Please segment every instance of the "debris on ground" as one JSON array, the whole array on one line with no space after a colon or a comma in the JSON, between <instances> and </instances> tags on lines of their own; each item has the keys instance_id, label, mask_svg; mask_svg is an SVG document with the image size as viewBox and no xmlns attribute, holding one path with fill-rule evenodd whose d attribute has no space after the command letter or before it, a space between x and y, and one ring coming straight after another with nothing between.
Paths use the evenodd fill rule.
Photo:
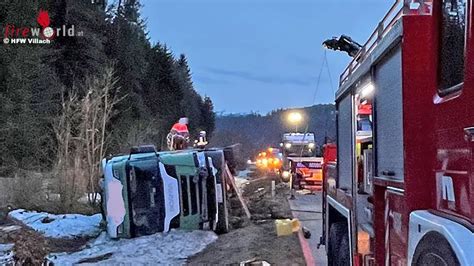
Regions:
<instances>
[{"instance_id":1,"label":"debris on ground","mask_svg":"<svg viewBox=\"0 0 474 266\"><path fill-rule=\"evenodd\" d=\"M235 182L237 186L241 189L243 189L246 185L250 184L249 183L248 179L239 177L235 177Z\"/></svg>"},{"instance_id":2,"label":"debris on ground","mask_svg":"<svg viewBox=\"0 0 474 266\"><path fill-rule=\"evenodd\" d=\"M297 219L276 219L275 222L276 232L277 236L280 236L291 235L291 234L299 231L301 227L301 222Z\"/></svg>"},{"instance_id":3,"label":"debris on ground","mask_svg":"<svg viewBox=\"0 0 474 266\"><path fill-rule=\"evenodd\" d=\"M88 238L60 239L46 237L41 233L36 231L20 222L7 217L1 227L0 225L0 265L8 265L6 261L12 261L18 265L40 265L44 262L47 255L52 252L73 252L81 249L88 240Z\"/></svg>"},{"instance_id":4,"label":"debris on ground","mask_svg":"<svg viewBox=\"0 0 474 266\"><path fill-rule=\"evenodd\" d=\"M255 258L252 259L244 261L239 264L241 266L270 266L271 264L266 261L260 260L258 260Z\"/></svg>"},{"instance_id":5,"label":"debris on ground","mask_svg":"<svg viewBox=\"0 0 474 266\"><path fill-rule=\"evenodd\" d=\"M21 226L15 225L10 225L8 226L4 226L0 227L0 231L4 232L2 233L7 233L19 230L21 229Z\"/></svg>"},{"instance_id":6,"label":"debris on ground","mask_svg":"<svg viewBox=\"0 0 474 266\"><path fill-rule=\"evenodd\" d=\"M270 264L293 265L304 265L305 261L297 235L293 234L277 238L274 219L293 219L287 199L289 195L289 190L288 186L277 183L275 199L271 197L271 181L277 179L258 176L254 179L250 178L248 184L243 187L243 198L247 203L251 216L251 220L247 220L237 197L231 197L229 201L230 205L229 211L232 230L228 233L220 235L218 239L204 250L189 259L189 264L226 264L249 265L266 265ZM255 191L259 188L265 188L256 194Z\"/></svg>"},{"instance_id":7,"label":"debris on ground","mask_svg":"<svg viewBox=\"0 0 474 266\"><path fill-rule=\"evenodd\" d=\"M311 232L307 227L303 227L302 229L303 235L305 238L306 239L310 239L311 237Z\"/></svg>"},{"instance_id":8,"label":"debris on ground","mask_svg":"<svg viewBox=\"0 0 474 266\"><path fill-rule=\"evenodd\" d=\"M312 191L307 189L304 189L300 190L296 190L296 193L303 195L312 195L315 193Z\"/></svg>"},{"instance_id":9,"label":"debris on ground","mask_svg":"<svg viewBox=\"0 0 474 266\"><path fill-rule=\"evenodd\" d=\"M102 218L101 214L97 214L89 216L77 214L64 214L60 215L50 214L45 212L27 211L23 209L12 210L8 215L10 217L43 234L47 237L56 238L67 238L90 237L95 237L101 232L100 225Z\"/></svg>"},{"instance_id":10,"label":"debris on ground","mask_svg":"<svg viewBox=\"0 0 474 266\"><path fill-rule=\"evenodd\" d=\"M57 265L72 265L82 263L93 263L99 265L105 265L128 264L132 265L157 264L177 265L186 263L186 259L190 256L202 251L205 247L213 242L217 239L217 235L210 231L203 231L199 230L193 231L172 230L167 233L161 233L129 239L111 240L104 232L96 239L88 244L86 248L78 252L72 253L60 253L50 254L47 259Z\"/></svg>"},{"instance_id":11,"label":"debris on ground","mask_svg":"<svg viewBox=\"0 0 474 266\"><path fill-rule=\"evenodd\" d=\"M232 175L232 171L229 168L227 164L225 166L225 172L227 177L226 180L230 182L228 183L232 186L233 192L230 191L230 195L238 196L237 197L245 214L247 219L251 219L251 214L249 210L246 202L243 197L242 193L242 189L237 185L235 181L235 177Z\"/></svg>"}]
</instances>

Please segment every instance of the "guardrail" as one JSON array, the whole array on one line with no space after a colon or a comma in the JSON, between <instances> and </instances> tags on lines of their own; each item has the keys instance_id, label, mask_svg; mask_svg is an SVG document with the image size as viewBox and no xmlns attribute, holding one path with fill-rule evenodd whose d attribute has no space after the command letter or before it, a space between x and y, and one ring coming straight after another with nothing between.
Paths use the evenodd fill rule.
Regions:
<instances>
[{"instance_id":1,"label":"guardrail","mask_svg":"<svg viewBox=\"0 0 474 266\"><path fill-rule=\"evenodd\" d=\"M370 54L380 41L388 32L392 28L395 23L403 14L404 0L396 0L390 9L384 17L379 23L377 27L368 39L364 44L361 49L356 55L343 72L340 77L340 85L342 85L348 78L361 64L366 58Z\"/></svg>"}]
</instances>

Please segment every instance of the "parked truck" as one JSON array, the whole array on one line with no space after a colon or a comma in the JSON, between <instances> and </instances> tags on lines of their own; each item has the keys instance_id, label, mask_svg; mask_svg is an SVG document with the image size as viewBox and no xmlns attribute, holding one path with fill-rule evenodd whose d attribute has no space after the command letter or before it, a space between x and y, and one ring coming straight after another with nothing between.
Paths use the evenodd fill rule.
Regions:
<instances>
[{"instance_id":1,"label":"parked truck","mask_svg":"<svg viewBox=\"0 0 474 266\"><path fill-rule=\"evenodd\" d=\"M337 123L337 157L325 163L324 180L323 232L321 243L325 245L329 265L474 265L474 56L474 2L470 0L446 0L404 1L398 0L381 21L377 28L340 77L339 89L336 93Z\"/></svg>"},{"instance_id":2,"label":"parked truck","mask_svg":"<svg viewBox=\"0 0 474 266\"><path fill-rule=\"evenodd\" d=\"M317 190L321 188L322 182L322 157L319 157L319 148L315 140L314 133L285 133L282 137L282 141L279 145L282 147L283 161L281 176L284 181L292 181L292 187L299 189L304 189Z\"/></svg>"}]
</instances>

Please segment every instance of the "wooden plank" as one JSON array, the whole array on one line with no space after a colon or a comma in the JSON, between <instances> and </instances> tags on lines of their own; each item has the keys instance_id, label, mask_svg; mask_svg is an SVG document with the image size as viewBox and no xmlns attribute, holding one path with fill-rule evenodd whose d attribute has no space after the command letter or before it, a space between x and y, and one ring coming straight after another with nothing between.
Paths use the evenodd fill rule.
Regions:
<instances>
[{"instance_id":1,"label":"wooden plank","mask_svg":"<svg viewBox=\"0 0 474 266\"><path fill-rule=\"evenodd\" d=\"M241 192L239 187L236 184L232 174L227 164L225 164L225 170L227 178L230 182L229 182L232 186L237 195L240 202L246 214L247 218L251 219L251 215L247 205L244 200Z\"/></svg>"}]
</instances>

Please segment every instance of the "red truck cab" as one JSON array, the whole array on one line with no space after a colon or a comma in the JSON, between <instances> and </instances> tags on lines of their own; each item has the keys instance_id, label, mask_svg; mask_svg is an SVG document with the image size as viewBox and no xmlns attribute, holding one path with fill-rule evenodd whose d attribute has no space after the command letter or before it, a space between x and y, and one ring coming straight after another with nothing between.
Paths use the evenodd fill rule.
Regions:
<instances>
[{"instance_id":1,"label":"red truck cab","mask_svg":"<svg viewBox=\"0 0 474 266\"><path fill-rule=\"evenodd\" d=\"M326 246L329 265L474 265L474 73L473 0L399 0L394 4L372 35L341 76L339 89L336 93L337 123L337 163L335 174L325 170L323 218L324 226L322 241ZM366 126L359 126L359 120L366 120Z\"/></svg>"}]
</instances>

